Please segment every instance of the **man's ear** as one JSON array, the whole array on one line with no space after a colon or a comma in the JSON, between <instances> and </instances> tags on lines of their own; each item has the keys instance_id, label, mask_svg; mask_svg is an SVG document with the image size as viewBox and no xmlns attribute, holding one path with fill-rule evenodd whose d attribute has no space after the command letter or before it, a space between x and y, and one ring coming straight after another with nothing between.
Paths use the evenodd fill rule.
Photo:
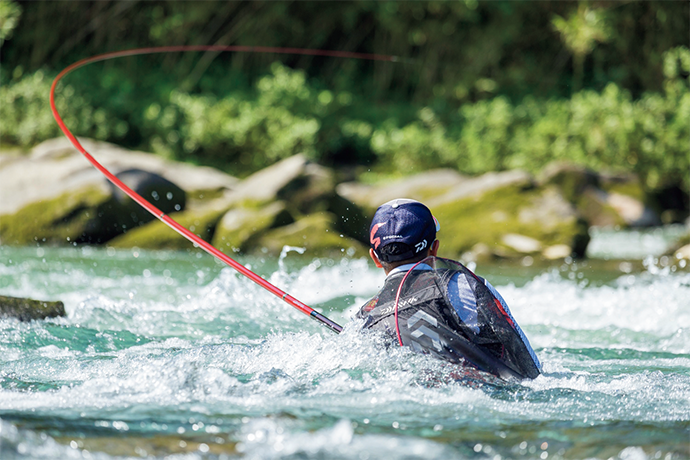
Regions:
<instances>
[{"instance_id":1,"label":"man's ear","mask_svg":"<svg viewBox=\"0 0 690 460\"><path fill-rule=\"evenodd\" d=\"M439 240L435 240L432 244L431 249L430 247L429 253L430 255L436 257L440 244Z\"/></svg>"},{"instance_id":2,"label":"man's ear","mask_svg":"<svg viewBox=\"0 0 690 460\"><path fill-rule=\"evenodd\" d=\"M380 261L371 247L369 250L369 254L371 258L374 262L376 266L376 267L380 268L384 268L383 267Z\"/></svg>"}]
</instances>

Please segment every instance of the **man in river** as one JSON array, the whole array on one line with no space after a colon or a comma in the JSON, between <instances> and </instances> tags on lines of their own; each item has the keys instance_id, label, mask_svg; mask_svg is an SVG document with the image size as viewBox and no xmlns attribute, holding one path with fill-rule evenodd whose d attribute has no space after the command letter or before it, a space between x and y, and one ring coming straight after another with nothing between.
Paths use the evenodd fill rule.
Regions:
<instances>
[{"instance_id":1,"label":"man in river","mask_svg":"<svg viewBox=\"0 0 690 460\"><path fill-rule=\"evenodd\" d=\"M386 275L384 286L377 295L363 306L357 314L357 318L365 318L364 328L382 331L401 346L405 345L423 353L430 353L452 362L464 363L505 378L534 378L540 374L541 366L526 337L512 316L506 303L496 289L486 280L478 276L458 262L437 258L440 243L435 234L441 227L428 208L420 202L407 199L396 199L381 205L376 212L370 227L370 255L376 266L383 269Z\"/></svg>"}]
</instances>

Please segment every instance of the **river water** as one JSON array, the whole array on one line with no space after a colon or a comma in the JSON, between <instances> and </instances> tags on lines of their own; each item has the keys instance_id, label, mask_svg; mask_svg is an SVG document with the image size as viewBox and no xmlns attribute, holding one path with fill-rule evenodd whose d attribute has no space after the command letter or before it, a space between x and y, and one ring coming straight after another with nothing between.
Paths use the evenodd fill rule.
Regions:
<instances>
[{"instance_id":1,"label":"river water","mask_svg":"<svg viewBox=\"0 0 690 460\"><path fill-rule=\"evenodd\" d=\"M490 279L506 299L543 363L544 375L524 383L455 381L452 366L398 347L386 348L379 337L359 333L349 319L355 308L377 291L383 275L363 260L317 260L289 251L281 259L243 258L238 259L281 288L347 327L338 336L201 252L154 252L90 248L0 248L0 294L64 301L67 317L26 323L0 318L0 459L105 459L138 458L183 459L561 459L690 459L690 270L681 263L649 257L625 262L597 260L538 266L528 259L513 265L477 267L476 271ZM630 248L630 240L603 232L593 247L600 259L616 258L616 248Z\"/></svg>"}]
</instances>

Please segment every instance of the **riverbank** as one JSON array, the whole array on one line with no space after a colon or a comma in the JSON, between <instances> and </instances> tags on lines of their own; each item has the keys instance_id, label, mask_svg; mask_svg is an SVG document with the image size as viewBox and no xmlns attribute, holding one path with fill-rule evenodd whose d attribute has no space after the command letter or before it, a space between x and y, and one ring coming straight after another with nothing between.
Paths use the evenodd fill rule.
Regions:
<instances>
[{"instance_id":1,"label":"riverbank","mask_svg":"<svg viewBox=\"0 0 690 460\"><path fill-rule=\"evenodd\" d=\"M378 205L395 197L408 197L426 202L440 221L443 254L469 261L512 259L556 260L586 257L592 228L651 228L660 225L664 210L654 205L634 175L611 174L555 162L535 176L518 169L469 177L448 169L431 170L397 180L373 184L310 161L298 154L240 180L212 168L170 161L149 153L129 151L112 144L82 139L83 146L130 187L201 238L229 254L279 254L284 246L304 247L309 256L361 256L367 254L369 221ZM0 190L7 198L0 206L0 243L8 245L58 246L88 244L118 248L185 249L192 244L113 187L64 137L38 144L28 155L0 151ZM689 252L681 234L673 255Z\"/></svg>"}]
</instances>

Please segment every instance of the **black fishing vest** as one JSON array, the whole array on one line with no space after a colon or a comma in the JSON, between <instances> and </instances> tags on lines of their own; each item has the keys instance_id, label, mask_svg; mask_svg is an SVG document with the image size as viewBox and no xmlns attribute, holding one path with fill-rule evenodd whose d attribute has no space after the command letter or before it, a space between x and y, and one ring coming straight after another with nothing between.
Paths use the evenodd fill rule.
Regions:
<instances>
[{"instance_id":1,"label":"black fishing vest","mask_svg":"<svg viewBox=\"0 0 690 460\"><path fill-rule=\"evenodd\" d=\"M396 273L387 278L383 287L377 296L362 307L356 317L367 318L363 327L382 331L398 343L395 314L396 296L404 277L405 282L400 294L397 310L397 324L402 344L419 352L432 354L454 363L467 362L482 370L504 378L535 378L540 372L515 327L511 318L481 279L464 266L458 264L459 270L442 269L436 270L414 270L408 273ZM478 333L459 318L448 297L448 284L456 273L464 274L476 298Z\"/></svg>"}]
</instances>

